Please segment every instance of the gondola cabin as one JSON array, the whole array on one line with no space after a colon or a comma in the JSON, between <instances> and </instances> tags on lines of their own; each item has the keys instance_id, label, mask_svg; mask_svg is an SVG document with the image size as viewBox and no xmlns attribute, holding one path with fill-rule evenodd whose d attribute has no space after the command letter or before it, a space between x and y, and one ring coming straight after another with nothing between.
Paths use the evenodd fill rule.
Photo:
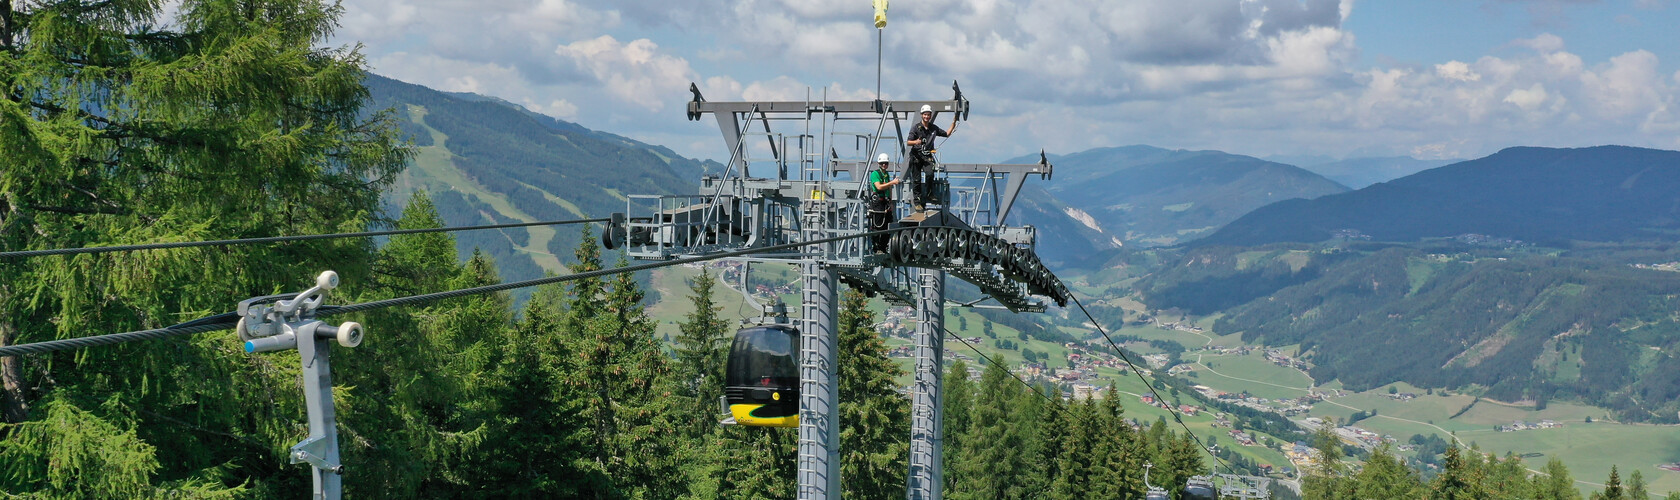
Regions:
<instances>
[{"instance_id":1,"label":"gondola cabin","mask_svg":"<svg viewBox=\"0 0 1680 500\"><path fill-rule=\"evenodd\" d=\"M1215 486L1209 478L1205 476L1195 476L1188 480L1185 489L1181 498L1187 500L1216 500L1220 497L1216 491Z\"/></svg>"},{"instance_id":2,"label":"gondola cabin","mask_svg":"<svg viewBox=\"0 0 1680 500\"><path fill-rule=\"evenodd\" d=\"M724 394L730 413L737 424L750 426L797 427L799 407L799 366L797 356L800 339L798 330L789 326L772 324L741 329L736 334L728 358Z\"/></svg>"}]
</instances>

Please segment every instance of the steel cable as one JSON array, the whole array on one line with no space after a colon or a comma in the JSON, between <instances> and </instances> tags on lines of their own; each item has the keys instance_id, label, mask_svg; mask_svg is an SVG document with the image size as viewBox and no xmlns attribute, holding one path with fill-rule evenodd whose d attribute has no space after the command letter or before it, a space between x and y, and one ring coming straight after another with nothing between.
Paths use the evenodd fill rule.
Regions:
<instances>
[{"instance_id":1,"label":"steel cable","mask_svg":"<svg viewBox=\"0 0 1680 500\"><path fill-rule=\"evenodd\" d=\"M492 225L413 229L308 235L264 237L206 241L174 242L96 247L66 248L55 249L0 252L0 258L17 258L58 255L89 254L177 248L241 245L342 238L398 235L475 230L503 229L536 226L546 226L604 222L609 222L610 218L593 218L588 219L499 224Z\"/></svg>"},{"instance_id":2,"label":"steel cable","mask_svg":"<svg viewBox=\"0 0 1680 500\"><path fill-rule=\"evenodd\" d=\"M1199 437L1194 434L1183 421L1179 412L1166 403L1166 399L1162 398L1158 391L1149 382L1121 347L1110 337L1108 333L1079 300L1075 294L1070 293L1069 296L1091 323L1096 327L1103 337L1114 349L1117 355L1131 367L1131 371L1140 379L1156 400L1162 402L1176 423L1180 425L1191 438L1195 440L1200 448L1231 474L1237 473L1229 464L1209 450ZM1061 282L1060 277L1055 277L1056 281ZM1063 287L1066 287L1065 283L1061 283ZM1118 397L1118 395L1111 395L1111 397Z\"/></svg>"},{"instance_id":3,"label":"steel cable","mask_svg":"<svg viewBox=\"0 0 1680 500\"><path fill-rule=\"evenodd\" d=\"M320 317L435 301L466 296L651 269L802 247L915 229L906 227L747 249L672 260L507 283L338 306L320 306L315 316ZM63 350L205 332L232 328L238 320L236 313L228 312L164 328L39 342L0 347L0 357L44 353Z\"/></svg>"},{"instance_id":4,"label":"steel cable","mask_svg":"<svg viewBox=\"0 0 1680 500\"><path fill-rule=\"evenodd\" d=\"M1039 391L1028 382L1004 366L1003 369L1024 386L1028 390L1040 396L1048 403L1050 408L1061 409L1059 405L1053 404L1055 403L1050 396ZM989 364L997 363L998 362L980 351L973 345L947 328L942 328L946 334L955 339L973 351Z\"/></svg>"},{"instance_id":5,"label":"steel cable","mask_svg":"<svg viewBox=\"0 0 1680 500\"><path fill-rule=\"evenodd\" d=\"M0 347L0 357L30 354L40 354L63 350L75 349L135 341L206 332L231 328L239 321L236 313L229 312L163 328L112 334L54 340Z\"/></svg>"}]
</instances>

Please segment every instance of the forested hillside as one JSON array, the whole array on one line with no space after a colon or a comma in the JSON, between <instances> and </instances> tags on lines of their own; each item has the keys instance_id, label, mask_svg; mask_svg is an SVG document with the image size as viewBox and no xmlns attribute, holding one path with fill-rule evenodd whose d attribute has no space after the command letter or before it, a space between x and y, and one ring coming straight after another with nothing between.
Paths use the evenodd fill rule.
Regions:
<instances>
[{"instance_id":1,"label":"forested hillside","mask_svg":"<svg viewBox=\"0 0 1680 500\"><path fill-rule=\"evenodd\" d=\"M390 109L404 138L412 141L418 150L411 167L400 175L387 196L388 206L400 206L411 191L429 190L446 224L463 225L602 217L624 211L629 194L689 194L697 188L700 174L717 164L684 158L663 147L650 145L531 112L505 101L468 94L451 94L370 74L366 82L372 97L370 109ZM509 279L534 279L546 271L561 271L559 259L578 243L576 231L540 227L463 233L458 238L458 252L464 259L476 248L495 258L501 275Z\"/></svg>"},{"instance_id":2,"label":"forested hillside","mask_svg":"<svg viewBox=\"0 0 1680 500\"><path fill-rule=\"evenodd\" d=\"M1574 397L1617 410L1625 420L1673 422L1680 390L1679 325L1675 311L1680 308L1680 274L1650 266L1680 259L1674 248L1581 250L1561 254L1446 244L1429 247L1366 245L1315 247L1203 248L1187 252L1176 264L1143 280L1138 287L1151 308L1178 308L1198 314L1224 313L1214 327L1219 334L1242 333L1244 339L1274 345L1301 344L1313 362L1312 376L1321 382L1336 380L1357 391L1402 380L1422 387L1457 388L1472 384L1487 387L1487 397L1513 401Z\"/></svg>"}]
</instances>

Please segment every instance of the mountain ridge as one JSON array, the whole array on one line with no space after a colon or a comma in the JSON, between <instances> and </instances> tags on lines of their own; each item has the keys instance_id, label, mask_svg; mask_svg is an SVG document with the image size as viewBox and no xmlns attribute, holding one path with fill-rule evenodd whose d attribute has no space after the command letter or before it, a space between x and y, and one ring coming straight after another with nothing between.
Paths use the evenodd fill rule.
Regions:
<instances>
[{"instance_id":1,"label":"mountain ridge","mask_svg":"<svg viewBox=\"0 0 1680 500\"><path fill-rule=\"evenodd\" d=\"M1168 246L1208 233L1254 209L1282 199L1311 198L1348 191L1346 187L1299 167L1213 150L1171 150L1145 145L1094 148L1071 154L1047 155L1055 166L1055 182L1047 184L1044 191L1065 206L1077 208L1090 216L1104 234L1091 242L1095 248L1113 248L1111 239L1135 246ZM1036 156L1011 159L1005 163L1036 161Z\"/></svg>"},{"instance_id":2,"label":"mountain ridge","mask_svg":"<svg viewBox=\"0 0 1680 500\"><path fill-rule=\"evenodd\" d=\"M1283 242L1318 242L1337 236L1364 237L1380 241L1412 241L1424 238L1477 234L1548 244L1566 244L1569 240L1608 241L1651 238L1680 231L1680 187L1680 152L1622 146L1599 146L1587 148L1512 147L1483 158L1435 168L1354 191L1311 200L1292 200L1261 207L1191 245L1254 245Z\"/></svg>"}]
</instances>

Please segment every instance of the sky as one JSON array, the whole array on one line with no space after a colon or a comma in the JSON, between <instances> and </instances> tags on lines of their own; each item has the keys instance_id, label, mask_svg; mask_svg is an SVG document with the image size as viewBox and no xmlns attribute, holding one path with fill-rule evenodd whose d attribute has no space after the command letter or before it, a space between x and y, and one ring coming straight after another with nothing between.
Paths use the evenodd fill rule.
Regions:
<instances>
[{"instance_id":1,"label":"sky","mask_svg":"<svg viewBox=\"0 0 1680 500\"><path fill-rule=\"evenodd\" d=\"M1094 148L1142 144L1175 149L1213 149L1256 156L1478 158L1512 146L1578 147L1613 144L1680 150L1679 0L892 0L879 47L868 0L344 0L340 27L328 44L360 47L373 72L436 89L492 95L580 125L666 146L690 158L728 158L715 124L685 119L691 81L711 100L804 100L808 94L861 101L875 98L877 51L883 53L881 91L886 99L948 99L952 80L960 82L973 114L940 150L946 161L993 162L1042 150L1063 154Z\"/></svg>"}]
</instances>

